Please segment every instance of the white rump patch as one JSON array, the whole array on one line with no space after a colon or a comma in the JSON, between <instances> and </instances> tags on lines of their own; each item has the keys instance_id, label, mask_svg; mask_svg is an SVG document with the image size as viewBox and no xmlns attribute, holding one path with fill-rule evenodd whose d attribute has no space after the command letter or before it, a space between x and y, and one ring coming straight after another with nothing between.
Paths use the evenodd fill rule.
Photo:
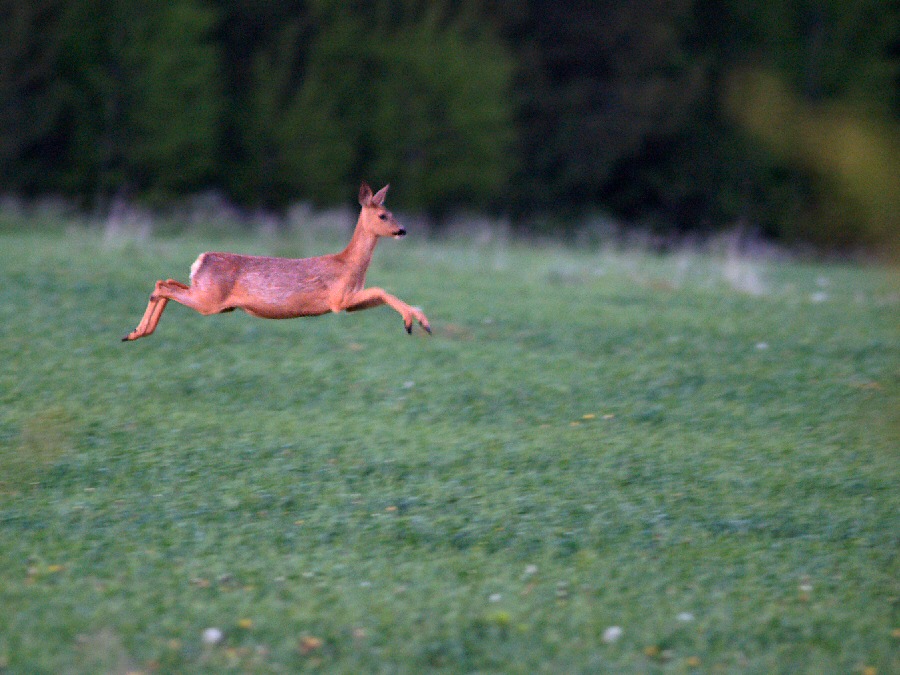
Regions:
<instances>
[{"instance_id":1,"label":"white rump patch","mask_svg":"<svg viewBox=\"0 0 900 675\"><path fill-rule=\"evenodd\" d=\"M190 279L192 283L195 275L202 265L204 261L207 254L205 253L201 253L192 265L190 269Z\"/></svg>"}]
</instances>

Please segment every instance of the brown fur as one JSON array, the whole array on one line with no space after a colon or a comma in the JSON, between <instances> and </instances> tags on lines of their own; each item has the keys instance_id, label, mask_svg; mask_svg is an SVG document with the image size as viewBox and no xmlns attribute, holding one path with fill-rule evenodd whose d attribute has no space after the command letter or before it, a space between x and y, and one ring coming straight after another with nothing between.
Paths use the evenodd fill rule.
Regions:
<instances>
[{"instance_id":1,"label":"brown fur","mask_svg":"<svg viewBox=\"0 0 900 675\"><path fill-rule=\"evenodd\" d=\"M344 311L357 311L386 304L401 314L407 332L411 332L414 319L430 334L430 326L423 312L378 287L364 288L366 273L379 237L387 236L402 237L406 232L383 205L388 185L373 195L368 185L363 183L360 190L361 211L353 236L345 249L339 253L309 258L295 259L254 256L209 251L200 255L192 266L189 286L173 279L157 281L144 315L137 327L122 340L130 341L153 334L169 299L207 315L240 309L257 318L284 319Z\"/></svg>"}]
</instances>

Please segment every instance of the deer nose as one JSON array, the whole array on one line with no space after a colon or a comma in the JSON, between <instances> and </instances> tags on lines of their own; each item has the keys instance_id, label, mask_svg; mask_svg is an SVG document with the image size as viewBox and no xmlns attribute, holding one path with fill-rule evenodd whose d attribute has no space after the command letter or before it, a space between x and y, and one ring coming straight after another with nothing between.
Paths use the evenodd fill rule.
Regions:
<instances>
[{"instance_id":1,"label":"deer nose","mask_svg":"<svg viewBox=\"0 0 900 675\"><path fill-rule=\"evenodd\" d=\"M401 227L395 232L394 236L398 237L402 237L406 235L406 229Z\"/></svg>"}]
</instances>

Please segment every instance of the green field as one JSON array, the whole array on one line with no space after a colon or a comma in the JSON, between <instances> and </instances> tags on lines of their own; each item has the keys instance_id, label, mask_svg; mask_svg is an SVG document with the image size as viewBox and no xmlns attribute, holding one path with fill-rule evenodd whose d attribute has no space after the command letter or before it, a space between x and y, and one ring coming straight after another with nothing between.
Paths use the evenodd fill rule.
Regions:
<instances>
[{"instance_id":1,"label":"green field","mask_svg":"<svg viewBox=\"0 0 900 675\"><path fill-rule=\"evenodd\" d=\"M0 241L0 673L378 672L631 673L900 673L900 437L900 287L892 271L853 265L734 259L688 252L659 257L635 252L492 243L389 241L381 243L368 278L426 311L435 333L406 335L399 316L388 309L279 322L254 319L239 312L207 318L171 303L155 335L131 344L119 339L137 324L156 278L187 279L189 265L206 248L289 255L325 253L300 237L108 239L85 230L31 234L6 230ZM203 641L209 628L220 630L220 640Z\"/></svg>"}]
</instances>

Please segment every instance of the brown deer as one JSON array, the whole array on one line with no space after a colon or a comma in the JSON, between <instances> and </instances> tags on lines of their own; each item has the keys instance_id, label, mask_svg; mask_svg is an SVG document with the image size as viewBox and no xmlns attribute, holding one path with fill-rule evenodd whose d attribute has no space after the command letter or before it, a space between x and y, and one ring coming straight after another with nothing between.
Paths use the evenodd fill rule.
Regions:
<instances>
[{"instance_id":1,"label":"brown deer","mask_svg":"<svg viewBox=\"0 0 900 675\"><path fill-rule=\"evenodd\" d=\"M206 315L241 309L256 318L285 319L344 311L352 312L387 304L402 316L407 333L411 333L413 320L417 321L427 333L432 333L425 314L378 287L364 288L366 273L379 237L390 236L397 238L405 237L406 231L384 207L387 185L373 195L371 188L363 181L359 195L361 210L355 230L347 247L339 253L310 258L294 259L213 252L202 253L191 267L189 286L173 279L157 281L143 317L135 330L124 337L122 341L132 341L153 333L169 300L173 300Z\"/></svg>"}]
</instances>

